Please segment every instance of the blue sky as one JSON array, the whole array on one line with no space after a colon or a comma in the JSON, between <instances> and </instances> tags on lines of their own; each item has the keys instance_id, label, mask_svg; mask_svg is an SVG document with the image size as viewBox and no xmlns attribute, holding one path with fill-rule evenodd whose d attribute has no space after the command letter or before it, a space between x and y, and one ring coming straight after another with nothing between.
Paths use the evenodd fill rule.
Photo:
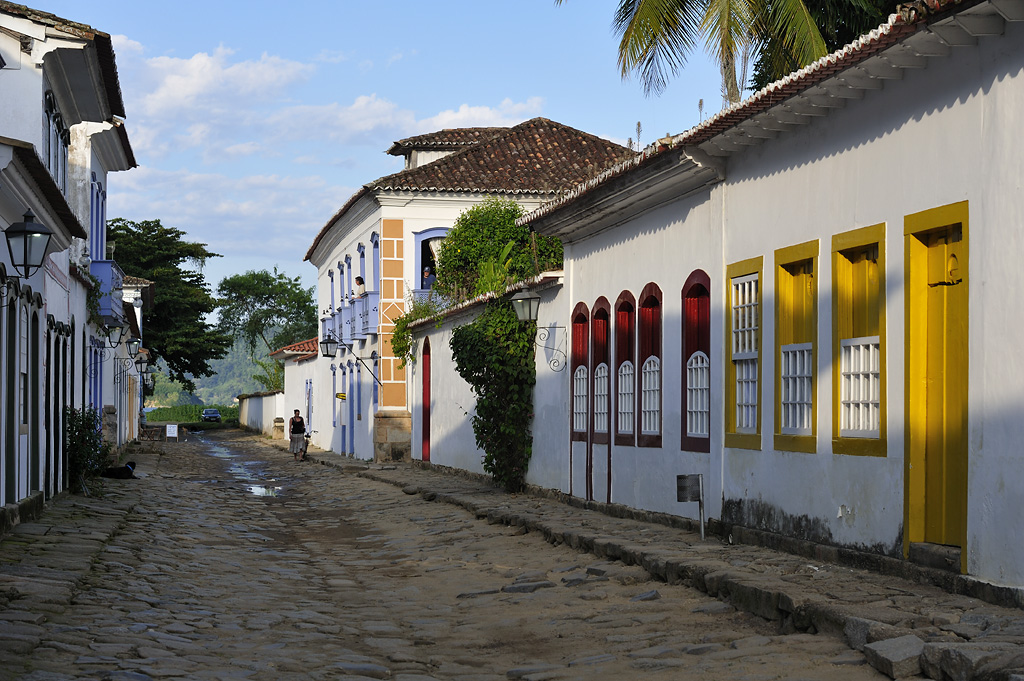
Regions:
<instances>
[{"instance_id":1,"label":"blue sky","mask_svg":"<svg viewBox=\"0 0 1024 681\"><path fill-rule=\"evenodd\" d=\"M348 1L152 2L39 0L31 6L90 26L113 35L129 133L140 168L111 176L107 215L137 220L158 218L224 256L209 262L205 273L212 286L231 273L275 267L312 285L316 270L301 260L319 229L361 184L402 169L402 160L383 153L395 140L444 128L509 125L540 115L624 144L642 122L641 145L686 130L700 121L698 102L703 99L705 116L722 108L719 73L700 52L661 97L646 97L639 81L621 79L616 65L617 41L610 28L616 0L569 0L557 7L552 0L515 0L372 3Z\"/></svg>"}]
</instances>

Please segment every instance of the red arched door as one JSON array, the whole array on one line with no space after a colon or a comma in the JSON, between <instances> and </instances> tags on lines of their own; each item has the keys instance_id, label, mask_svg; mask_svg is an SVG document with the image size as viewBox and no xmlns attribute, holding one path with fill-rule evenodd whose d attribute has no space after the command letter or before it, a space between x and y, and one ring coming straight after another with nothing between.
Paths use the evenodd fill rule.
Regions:
<instances>
[{"instance_id":1,"label":"red arched door","mask_svg":"<svg viewBox=\"0 0 1024 681\"><path fill-rule=\"evenodd\" d=\"M422 431L421 435L422 443L422 461L430 462L430 424L431 402L431 363L430 342L428 337L424 342L422 366L422 390L421 417Z\"/></svg>"}]
</instances>

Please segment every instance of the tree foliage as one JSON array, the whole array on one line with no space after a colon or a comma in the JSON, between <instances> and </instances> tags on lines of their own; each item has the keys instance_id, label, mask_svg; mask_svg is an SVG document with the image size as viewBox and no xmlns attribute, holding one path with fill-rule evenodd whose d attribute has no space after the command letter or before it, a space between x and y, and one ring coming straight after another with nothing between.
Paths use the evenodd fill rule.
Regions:
<instances>
[{"instance_id":1,"label":"tree foliage","mask_svg":"<svg viewBox=\"0 0 1024 681\"><path fill-rule=\"evenodd\" d=\"M492 197L464 211L458 218L441 245L434 289L450 300L461 300L488 291L487 285L478 286L481 273L481 264L496 263L503 265L508 260L507 276L514 280L520 280L550 269L561 269L563 253L561 243L557 238L535 235L525 226L517 226L516 221L523 213L522 207L514 201ZM515 244L505 259L501 257L503 250L510 241Z\"/></svg>"},{"instance_id":2,"label":"tree foliage","mask_svg":"<svg viewBox=\"0 0 1024 681\"><path fill-rule=\"evenodd\" d=\"M217 287L220 330L240 340L250 352L255 352L258 344L269 351L316 336L318 332L318 320L313 287L303 288L299 277L290 278L276 268L272 270L249 271L224 278Z\"/></svg>"},{"instance_id":3,"label":"tree foliage","mask_svg":"<svg viewBox=\"0 0 1024 681\"><path fill-rule=\"evenodd\" d=\"M534 350L535 323L524 324L519 321L510 302L494 300L488 303L484 312L474 322L455 328L450 343L458 373L471 387L478 399L472 421L477 446L484 451L483 467L507 492L519 492L525 485L525 478L532 452L531 426L533 415L532 391L536 381Z\"/></svg>"},{"instance_id":4,"label":"tree foliage","mask_svg":"<svg viewBox=\"0 0 1024 681\"><path fill-rule=\"evenodd\" d=\"M208 258L220 256L207 250L205 244L183 240L185 233L175 228L164 227L159 220L135 222L119 218L108 222L108 241L116 242L116 261L125 274L154 282L154 308L143 312L144 343L151 354L151 362L160 359L167 367L169 376L191 392L195 390L194 378L213 375L209 361L224 356L232 341L228 335L218 330L206 321L217 305L201 270Z\"/></svg>"},{"instance_id":5,"label":"tree foliage","mask_svg":"<svg viewBox=\"0 0 1024 681\"><path fill-rule=\"evenodd\" d=\"M717 63L722 73L724 94L730 104L741 100L743 63L752 49L756 57L756 82L761 87L815 61L848 42L866 28L874 27L882 17L880 0L620 0L612 24L620 38L618 64L624 77L636 72L648 94L660 94L671 79L681 71L691 53L701 45Z\"/></svg>"},{"instance_id":6,"label":"tree foliage","mask_svg":"<svg viewBox=\"0 0 1024 681\"><path fill-rule=\"evenodd\" d=\"M803 0L812 22L818 27L824 41L826 54L840 49L880 25L896 8L899 3L894 0ZM785 47L781 40L771 39L762 42L758 51L750 87L756 91L811 62L799 63ZM776 8L770 5L768 9L769 21L780 21L772 16Z\"/></svg>"}]
</instances>

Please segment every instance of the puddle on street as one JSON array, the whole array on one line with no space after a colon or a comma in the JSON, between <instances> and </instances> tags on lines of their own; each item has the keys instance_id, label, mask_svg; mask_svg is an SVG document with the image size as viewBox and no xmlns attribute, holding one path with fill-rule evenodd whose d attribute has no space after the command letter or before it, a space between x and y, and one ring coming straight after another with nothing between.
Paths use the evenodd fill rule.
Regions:
<instances>
[{"instance_id":1,"label":"puddle on street","mask_svg":"<svg viewBox=\"0 0 1024 681\"><path fill-rule=\"evenodd\" d=\"M248 489L254 496L273 497L277 497L279 492L282 488L278 486L253 485L249 485Z\"/></svg>"},{"instance_id":2,"label":"puddle on street","mask_svg":"<svg viewBox=\"0 0 1024 681\"><path fill-rule=\"evenodd\" d=\"M258 461L241 461L235 460L230 463L226 472L236 480L243 483L247 491L256 497L277 497L282 490L281 486L272 484L277 480L266 478L266 462ZM209 447L208 451L211 456L222 459L237 459L238 455L230 452L224 447L207 443Z\"/></svg>"}]
</instances>

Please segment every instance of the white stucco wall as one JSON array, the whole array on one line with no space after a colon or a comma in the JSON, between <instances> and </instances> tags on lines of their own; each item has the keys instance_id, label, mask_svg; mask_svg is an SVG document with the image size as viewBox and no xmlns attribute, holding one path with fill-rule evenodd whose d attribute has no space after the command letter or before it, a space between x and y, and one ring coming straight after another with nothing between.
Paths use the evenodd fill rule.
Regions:
<instances>
[{"instance_id":1,"label":"white stucco wall","mask_svg":"<svg viewBox=\"0 0 1024 681\"><path fill-rule=\"evenodd\" d=\"M927 69L913 70L820 119L729 158L725 181L703 194L654 210L613 230L566 247L566 320L578 301L591 307L600 294L612 304L622 288L636 295L649 280L658 283L663 293L663 444L659 450L610 446L613 474L611 500L640 508L695 515L674 503L674 474L703 471L708 477L709 516L728 515L727 520L821 541L902 556L904 524L904 439L906 355L904 217L964 200L969 204L969 342L968 573L1000 583L1024 585L1024 546L1006 540L1006 525L1014 522L1024 494L1020 447L1024 423L1017 417L1024 394L1019 378L1022 360L1011 350L1022 333L1016 291L1024 282L1019 263L1022 215L1019 198L1024 177L1024 134L1017 123L1024 112L1024 24L1007 22L1004 37L982 38L977 48L953 50L951 57L930 59ZM887 452L881 457L832 453L832 305L831 236L882 222L885 226ZM818 267L816 452L804 453L775 450L775 250L818 239ZM765 258L761 288L760 449L723 448L722 435L726 265L755 257ZM704 269L711 277L712 437L711 456L679 452L680 362L680 285L694 268ZM585 460L586 444L573 443L573 471ZM585 479L574 475L573 494L585 494ZM597 499L604 491L598 478L593 489ZM603 475L595 454L595 476Z\"/></svg>"},{"instance_id":2,"label":"white stucco wall","mask_svg":"<svg viewBox=\"0 0 1024 681\"><path fill-rule=\"evenodd\" d=\"M431 377L430 432L430 463L484 474L483 451L476 447L471 418L475 409L476 398L470 386L458 374L449 343L455 328L474 320L483 307L474 307L465 312L447 317L442 325L427 323L414 330L417 344L416 361L411 365L413 458L422 459L423 427L423 358L425 343L429 338ZM538 328L549 329L549 340L535 350L536 382L534 389L534 417L532 425L532 455L526 477L526 483L565 492L569 491L568 438L566 427L568 415L568 369L556 370L552 365L565 367L568 348L567 330L561 321L562 287L555 285L539 290L541 301L538 316Z\"/></svg>"}]
</instances>

